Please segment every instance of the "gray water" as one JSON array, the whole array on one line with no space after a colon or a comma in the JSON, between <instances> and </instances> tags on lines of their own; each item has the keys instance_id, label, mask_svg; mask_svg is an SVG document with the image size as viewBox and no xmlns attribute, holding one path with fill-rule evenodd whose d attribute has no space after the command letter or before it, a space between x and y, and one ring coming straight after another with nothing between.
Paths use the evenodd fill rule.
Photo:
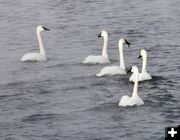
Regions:
<instances>
[{"instance_id":1,"label":"gray water","mask_svg":"<svg viewBox=\"0 0 180 140\"><path fill-rule=\"evenodd\" d=\"M180 0L115 0L111 1L103 0L78 0L74 1L66 0L12 0L1 0L0 3L0 97L0 139L3 140L148 140L152 139L157 140L164 140L165 126L177 126L180 122L180 95L179 91L180 85L180 78L179 74L180 64ZM112 63L107 65L119 65L118 48L118 41L120 37L126 37L132 45L130 48L125 47L124 52L126 65L127 69L133 65L137 65L141 68L141 60L137 59L141 48L148 50L148 71L153 76L153 80L145 82L139 84L139 94L145 102L144 106L124 107L118 107L118 102L123 95L131 95L133 88L133 84L128 82L130 74L123 76L108 76L100 78L95 76L105 65L84 65L80 63L90 54L100 54L103 40L96 35L103 29L107 30L109 34L109 41L108 52ZM26 53L38 51L38 47L35 29L39 24L51 29L51 31L42 33L44 43L49 60L47 62L31 63L23 63L18 60Z\"/></svg>"}]
</instances>

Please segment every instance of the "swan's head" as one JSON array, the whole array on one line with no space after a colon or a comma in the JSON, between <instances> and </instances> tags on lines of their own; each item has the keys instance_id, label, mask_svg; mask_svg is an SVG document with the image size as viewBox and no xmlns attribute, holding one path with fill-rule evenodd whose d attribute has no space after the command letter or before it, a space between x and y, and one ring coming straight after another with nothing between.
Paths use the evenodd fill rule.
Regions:
<instances>
[{"instance_id":1,"label":"swan's head","mask_svg":"<svg viewBox=\"0 0 180 140\"><path fill-rule=\"evenodd\" d=\"M142 49L141 48L141 52L138 58L145 57L147 57L147 54L146 50Z\"/></svg>"},{"instance_id":2,"label":"swan's head","mask_svg":"<svg viewBox=\"0 0 180 140\"><path fill-rule=\"evenodd\" d=\"M100 34L99 33L98 38L103 37L108 37L108 33L104 30L102 30Z\"/></svg>"},{"instance_id":3,"label":"swan's head","mask_svg":"<svg viewBox=\"0 0 180 140\"><path fill-rule=\"evenodd\" d=\"M119 44L120 46L126 44L127 44L129 48L130 46L130 42L128 42L125 38L121 38L119 41Z\"/></svg>"},{"instance_id":4,"label":"swan's head","mask_svg":"<svg viewBox=\"0 0 180 140\"><path fill-rule=\"evenodd\" d=\"M135 73L139 73L137 66L133 66L126 72L130 73L129 72Z\"/></svg>"},{"instance_id":5,"label":"swan's head","mask_svg":"<svg viewBox=\"0 0 180 140\"><path fill-rule=\"evenodd\" d=\"M40 25L36 27L38 28L36 30L39 32L45 31L49 31L50 29L47 28Z\"/></svg>"}]
</instances>

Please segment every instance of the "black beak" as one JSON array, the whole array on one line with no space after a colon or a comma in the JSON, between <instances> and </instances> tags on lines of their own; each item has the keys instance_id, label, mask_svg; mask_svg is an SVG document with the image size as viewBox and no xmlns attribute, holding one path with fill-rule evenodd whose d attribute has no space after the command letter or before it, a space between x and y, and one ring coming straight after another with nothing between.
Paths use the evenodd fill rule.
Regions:
<instances>
[{"instance_id":1,"label":"black beak","mask_svg":"<svg viewBox=\"0 0 180 140\"><path fill-rule=\"evenodd\" d=\"M128 46L129 48L130 46L130 42L128 42L125 38L125 42Z\"/></svg>"},{"instance_id":2,"label":"black beak","mask_svg":"<svg viewBox=\"0 0 180 140\"><path fill-rule=\"evenodd\" d=\"M131 67L127 72L128 73L130 73L132 69Z\"/></svg>"},{"instance_id":3,"label":"black beak","mask_svg":"<svg viewBox=\"0 0 180 140\"><path fill-rule=\"evenodd\" d=\"M138 58L142 58L142 54L141 56L140 54Z\"/></svg>"},{"instance_id":4,"label":"black beak","mask_svg":"<svg viewBox=\"0 0 180 140\"><path fill-rule=\"evenodd\" d=\"M45 27L43 27L44 31L49 31L51 30Z\"/></svg>"},{"instance_id":5,"label":"black beak","mask_svg":"<svg viewBox=\"0 0 180 140\"><path fill-rule=\"evenodd\" d=\"M98 36L99 39L101 36L101 32Z\"/></svg>"}]
</instances>

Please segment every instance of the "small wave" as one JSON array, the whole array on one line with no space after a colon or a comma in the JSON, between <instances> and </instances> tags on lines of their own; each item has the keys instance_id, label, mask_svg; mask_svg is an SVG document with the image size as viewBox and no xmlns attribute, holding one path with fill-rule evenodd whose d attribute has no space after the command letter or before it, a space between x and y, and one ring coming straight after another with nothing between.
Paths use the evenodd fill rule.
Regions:
<instances>
[{"instance_id":1,"label":"small wave","mask_svg":"<svg viewBox=\"0 0 180 140\"><path fill-rule=\"evenodd\" d=\"M31 122L29 123L33 122L37 122L45 120L52 120L63 119L63 120L68 118L68 116L64 114L32 114L34 115L30 115L28 116L23 118L22 121L23 122Z\"/></svg>"},{"instance_id":2,"label":"small wave","mask_svg":"<svg viewBox=\"0 0 180 140\"><path fill-rule=\"evenodd\" d=\"M91 108L84 110L82 111L92 111L96 112L103 111L104 112L109 111L107 112L111 111L111 110L116 108L118 104L119 103L105 103L101 104L97 106L95 106Z\"/></svg>"},{"instance_id":3,"label":"small wave","mask_svg":"<svg viewBox=\"0 0 180 140\"><path fill-rule=\"evenodd\" d=\"M9 95L0 95L0 100L1 100L11 97L17 97L25 94L11 94Z\"/></svg>"},{"instance_id":4,"label":"small wave","mask_svg":"<svg viewBox=\"0 0 180 140\"><path fill-rule=\"evenodd\" d=\"M21 86L25 84L26 83L21 81L18 81L14 82L6 83L6 84L2 86L7 87L8 87Z\"/></svg>"},{"instance_id":5,"label":"small wave","mask_svg":"<svg viewBox=\"0 0 180 140\"><path fill-rule=\"evenodd\" d=\"M67 87L63 90L65 91L74 90L81 90L88 89L88 87L84 86L77 86L75 87Z\"/></svg>"},{"instance_id":6,"label":"small wave","mask_svg":"<svg viewBox=\"0 0 180 140\"><path fill-rule=\"evenodd\" d=\"M161 76L152 76L152 78L154 81L159 80L165 80L167 79Z\"/></svg>"},{"instance_id":7,"label":"small wave","mask_svg":"<svg viewBox=\"0 0 180 140\"><path fill-rule=\"evenodd\" d=\"M62 67L68 64L63 64L65 63L61 64L55 64L47 66L46 68L51 68L58 67Z\"/></svg>"},{"instance_id":8,"label":"small wave","mask_svg":"<svg viewBox=\"0 0 180 140\"><path fill-rule=\"evenodd\" d=\"M35 114L28 116L23 119L22 122L29 122L40 121L50 119L54 119L55 118L55 114Z\"/></svg>"}]
</instances>

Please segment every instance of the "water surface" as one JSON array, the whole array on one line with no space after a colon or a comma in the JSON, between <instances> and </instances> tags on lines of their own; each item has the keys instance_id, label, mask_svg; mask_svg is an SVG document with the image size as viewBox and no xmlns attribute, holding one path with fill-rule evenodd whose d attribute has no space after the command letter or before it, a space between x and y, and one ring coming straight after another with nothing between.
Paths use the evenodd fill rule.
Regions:
<instances>
[{"instance_id":1,"label":"water surface","mask_svg":"<svg viewBox=\"0 0 180 140\"><path fill-rule=\"evenodd\" d=\"M143 0L116 0L112 1L96 0L73 1L67 0L33 0L29 1L15 0L13 1L1 0L0 7L1 26L0 31L0 66L0 138L6 140L71 140L151 140L149 139L164 140L164 126L175 126L180 124L180 107L179 98L180 78L179 74L180 64L180 59L179 55L180 49L180 4L179 0L153 0L149 1ZM148 50L148 70L153 77L152 81L140 83L139 88L139 93L145 103L143 106L127 107L118 107L118 102L123 95L132 95L133 84L128 82L129 75L112 77L108 76L100 78L95 76L104 65L84 65L80 62L90 54L100 54L102 47L102 39L98 39L97 34L103 29L107 30L109 34L109 40L108 53L113 65L119 65L118 48L118 39L125 36L131 43L131 48L124 47L124 52L126 65L127 69L133 65L138 65L141 69L141 60L137 59L141 48ZM31 52L38 51L37 38L34 30L39 23L51 29L51 31L42 33L44 43L49 61L37 63L23 63L18 60L26 53Z\"/></svg>"}]
</instances>

